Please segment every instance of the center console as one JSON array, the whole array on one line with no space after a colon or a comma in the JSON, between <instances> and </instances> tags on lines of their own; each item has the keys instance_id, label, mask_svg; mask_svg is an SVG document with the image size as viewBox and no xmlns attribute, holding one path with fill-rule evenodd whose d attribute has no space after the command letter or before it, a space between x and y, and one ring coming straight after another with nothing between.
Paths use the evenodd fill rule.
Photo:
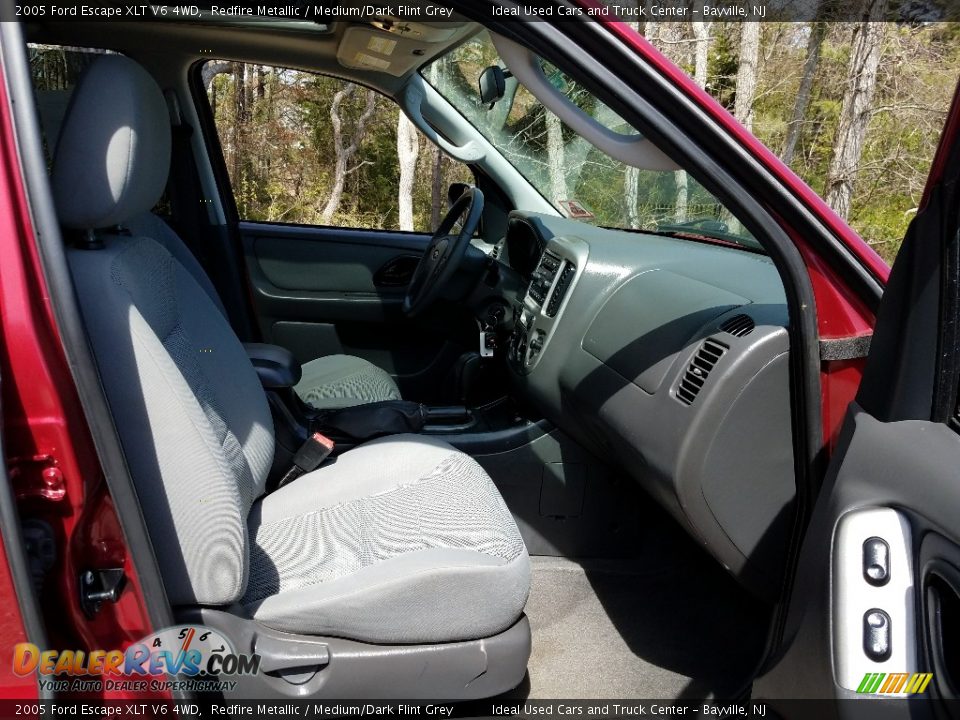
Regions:
<instances>
[{"instance_id":1,"label":"center console","mask_svg":"<svg viewBox=\"0 0 960 720\"><path fill-rule=\"evenodd\" d=\"M334 456L368 440L385 435L408 433L439 436L459 449L472 454L504 453L525 444L549 431L549 423L531 418L506 397L477 407L451 406L427 406L414 402L400 400L361 404L353 407L324 411L313 408L300 399L294 389L301 376L301 367L292 354L284 348L269 344L247 343L245 349L266 393L274 424L275 447L272 477L281 477L290 469L293 457L313 432L320 432L334 441Z\"/></svg>"},{"instance_id":2,"label":"center console","mask_svg":"<svg viewBox=\"0 0 960 720\"><path fill-rule=\"evenodd\" d=\"M561 318L565 306L587 260L588 248L586 243L576 238L556 237L551 239L541 256L536 268L532 274L528 289L516 314L517 322L510 337L507 350L508 362L517 373L528 373L533 369L547 346Z\"/></svg>"}]
</instances>

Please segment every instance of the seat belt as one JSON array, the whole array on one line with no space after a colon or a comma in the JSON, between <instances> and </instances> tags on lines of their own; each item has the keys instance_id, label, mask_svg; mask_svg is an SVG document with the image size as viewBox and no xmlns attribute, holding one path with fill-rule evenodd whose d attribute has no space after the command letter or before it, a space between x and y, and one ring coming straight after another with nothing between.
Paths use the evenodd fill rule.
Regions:
<instances>
[{"instance_id":1,"label":"seat belt","mask_svg":"<svg viewBox=\"0 0 960 720\"><path fill-rule=\"evenodd\" d=\"M209 224L205 208L200 200L203 196L201 189L199 176L193 158L192 144L193 128L182 121L171 126L171 164L166 193L170 203L170 222L177 234L186 240L191 251L198 259L212 278L210 259L207 255L209 249L200 240Z\"/></svg>"},{"instance_id":2,"label":"seat belt","mask_svg":"<svg viewBox=\"0 0 960 720\"><path fill-rule=\"evenodd\" d=\"M294 455L292 461L292 466L277 483L276 490L305 474L317 469L332 452L335 445L334 441L319 432L313 432Z\"/></svg>"}]
</instances>

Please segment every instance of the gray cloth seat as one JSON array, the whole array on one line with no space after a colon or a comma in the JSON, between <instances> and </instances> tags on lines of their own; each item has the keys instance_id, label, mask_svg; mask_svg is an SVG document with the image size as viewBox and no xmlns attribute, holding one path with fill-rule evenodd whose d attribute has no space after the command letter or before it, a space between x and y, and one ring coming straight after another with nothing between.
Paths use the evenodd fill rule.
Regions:
<instances>
[{"instance_id":1,"label":"gray cloth seat","mask_svg":"<svg viewBox=\"0 0 960 720\"><path fill-rule=\"evenodd\" d=\"M318 409L334 409L387 400L400 400L401 396L395 381L386 371L364 359L352 355L337 354L314 359L302 365L302 378L294 389L303 401ZM124 227L137 237L150 237L162 245L197 281L223 315L227 318L227 313L210 279L195 257L167 223L151 212L144 212L125 222Z\"/></svg>"},{"instance_id":2,"label":"gray cloth seat","mask_svg":"<svg viewBox=\"0 0 960 720\"><path fill-rule=\"evenodd\" d=\"M302 378L294 389L303 401L318 409L334 409L381 401L402 399L395 380L383 369L364 359L352 355L336 354L313 359L302 365ZM203 268L183 242L164 220L150 212L144 212L126 221L123 226L136 236L152 238L162 245L194 278L226 318L226 311L212 283Z\"/></svg>"},{"instance_id":3,"label":"gray cloth seat","mask_svg":"<svg viewBox=\"0 0 960 720\"><path fill-rule=\"evenodd\" d=\"M386 437L349 451L273 493L263 495L274 454L273 426L267 402L254 370L203 276L168 248L160 228L128 221L144 217L163 191L169 158L170 134L163 95L145 70L127 58L111 54L94 61L78 85L58 145L50 181L62 225L89 234L96 228L137 227L131 237L111 231L96 233L97 243L77 243L67 254L82 314L171 603L239 608L260 623L283 631L343 637L371 643L443 643L489 637L519 621L530 587L529 559L516 525L490 478L474 460L440 440L409 436Z\"/></svg>"}]
</instances>

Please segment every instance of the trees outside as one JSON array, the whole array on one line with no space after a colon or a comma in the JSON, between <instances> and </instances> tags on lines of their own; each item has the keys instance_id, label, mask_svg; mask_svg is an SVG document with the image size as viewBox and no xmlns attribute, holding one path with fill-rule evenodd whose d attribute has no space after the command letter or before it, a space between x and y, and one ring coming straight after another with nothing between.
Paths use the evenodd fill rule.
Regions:
<instances>
[{"instance_id":1,"label":"trees outside","mask_svg":"<svg viewBox=\"0 0 960 720\"><path fill-rule=\"evenodd\" d=\"M329 192L320 215L321 224L329 225L338 209L342 198L347 175L357 171L366 161L361 160L359 164L350 167L351 162L366 134L367 125L374 113L376 97L372 89L363 92L365 99L363 110L351 127L345 131L341 109L345 100L349 100L359 89L357 85L347 84L333 95L329 112L334 154L333 175ZM244 118L238 115L234 128L243 124ZM239 90L234 94L241 97L245 91Z\"/></svg>"},{"instance_id":2,"label":"trees outside","mask_svg":"<svg viewBox=\"0 0 960 720\"><path fill-rule=\"evenodd\" d=\"M794 105L783 148L781 158L788 165L792 163L797 144L801 134L809 106L814 81L819 65L821 52L827 29L827 24L823 21L818 21L811 24L806 50L806 55Z\"/></svg>"},{"instance_id":3,"label":"trees outside","mask_svg":"<svg viewBox=\"0 0 960 720\"><path fill-rule=\"evenodd\" d=\"M397 148L399 168L398 201L399 229L406 231L414 231L413 198L414 183L416 179L417 161L419 153L419 141L416 129L409 119L399 112L397 130Z\"/></svg>"},{"instance_id":4,"label":"trees outside","mask_svg":"<svg viewBox=\"0 0 960 720\"><path fill-rule=\"evenodd\" d=\"M750 131L753 127L753 113L757 82L758 63L760 46L761 25L757 22L745 22L740 25L740 40L734 109L734 116Z\"/></svg>"},{"instance_id":5,"label":"trees outside","mask_svg":"<svg viewBox=\"0 0 960 720\"><path fill-rule=\"evenodd\" d=\"M888 261L892 259L917 205L960 70L960 23L874 23L883 14L883 0L861 0L863 15L858 23L826 22L823 14L814 23L647 23L634 26L741 120L769 147L779 149L791 168L829 201ZM427 142L400 116L395 102L340 80L289 70L212 59L202 72L239 212L245 219L372 228L429 230L436 226L446 206L446 188L452 181L472 182L472 173ZM498 134L496 145L553 202L572 198L587 204L603 224L636 228L702 217L726 218L714 199L683 172L652 172L630 168L594 150L510 78L505 99L491 110L476 107L466 112L471 121ZM32 45L28 54L39 93L68 91L95 54L78 48ZM446 90L474 99L478 72L497 59L489 45L469 43L425 69L432 84L443 74L451 84ZM605 125L628 131L620 118L555 68L548 68L553 83ZM62 112L55 100L42 104L44 113ZM838 6L837 0L820 0L820 8Z\"/></svg>"},{"instance_id":6,"label":"trees outside","mask_svg":"<svg viewBox=\"0 0 960 720\"><path fill-rule=\"evenodd\" d=\"M467 167L446 157L426 141L389 98L352 83L314 74L270 67L213 61L203 68L208 94L240 215L244 219L364 228L408 230L428 232L437 226L446 206L446 187L453 182L473 182L472 173Z\"/></svg>"},{"instance_id":7,"label":"trees outside","mask_svg":"<svg viewBox=\"0 0 960 720\"><path fill-rule=\"evenodd\" d=\"M840 4L835 0L820 0L821 16L813 23L762 23L756 74L752 131L766 146L779 151L791 169L827 199L888 262L893 259L908 224L919 203L931 161L960 72L960 23L870 23L869 18L882 17L882 5L861 0L864 18L858 23L823 21ZM742 27L735 23L713 23L706 89L732 113L736 113ZM680 65L692 75L694 68Z\"/></svg>"},{"instance_id":8,"label":"trees outside","mask_svg":"<svg viewBox=\"0 0 960 720\"><path fill-rule=\"evenodd\" d=\"M851 50L840 109L839 120L826 182L825 201L845 220L850 214L855 179L863 152L863 147L873 111L873 98L875 93L883 41L886 25L880 22L887 0L866 0L862 21L852 28Z\"/></svg>"}]
</instances>

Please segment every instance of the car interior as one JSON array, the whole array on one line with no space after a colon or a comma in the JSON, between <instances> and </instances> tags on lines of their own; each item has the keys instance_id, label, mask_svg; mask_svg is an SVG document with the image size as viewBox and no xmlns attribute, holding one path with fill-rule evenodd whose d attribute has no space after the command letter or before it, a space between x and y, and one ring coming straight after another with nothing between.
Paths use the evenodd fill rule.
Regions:
<instances>
[{"instance_id":1,"label":"car interior","mask_svg":"<svg viewBox=\"0 0 960 720\"><path fill-rule=\"evenodd\" d=\"M30 48L59 48L77 58L57 82L36 70L36 103L49 161L50 189L65 240L74 290L175 618L205 624L263 660L259 674L237 678L236 697L589 697L746 698L766 648L783 583L796 498L788 304L779 269L742 222L688 175L684 187L712 210L680 217L671 210L631 228L608 221L603 207L551 194L548 149L516 154L511 113L534 106L561 123L568 140L567 175L601 163L639 170L642 186L673 196L682 168L575 80L577 67L555 67L518 42L459 15L451 22L238 23L212 17L144 23L26 23ZM397 105L428 142L462 167L468 182L451 183L439 224L412 232L250 218L238 207L205 68L272 67L356 83ZM335 443L327 458L303 460L318 432ZM571 102L565 86L587 95Z\"/></svg>"}]
</instances>

